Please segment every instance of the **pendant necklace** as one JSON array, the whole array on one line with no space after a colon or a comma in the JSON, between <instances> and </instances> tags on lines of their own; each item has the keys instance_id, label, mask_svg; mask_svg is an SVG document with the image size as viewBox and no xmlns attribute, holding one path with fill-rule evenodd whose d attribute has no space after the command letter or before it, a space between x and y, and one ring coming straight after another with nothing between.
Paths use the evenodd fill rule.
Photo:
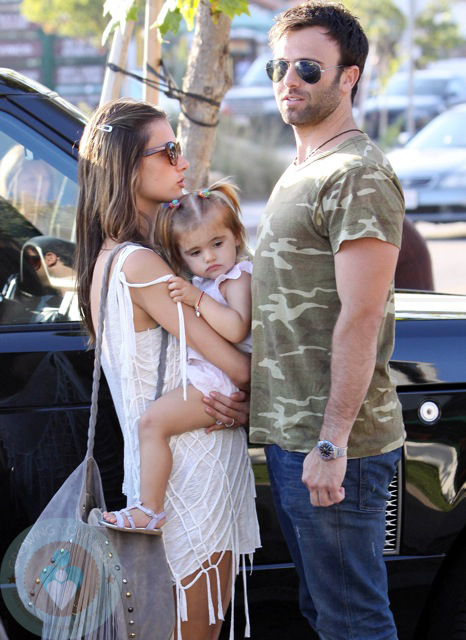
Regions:
<instances>
[{"instance_id":1,"label":"pendant necklace","mask_svg":"<svg viewBox=\"0 0 466 640\"><path fill-rule=\"evenodd\" d=\"M317 147L308 152L305 157L301 164L305 162L310 158L320 149L328 143L340 136L350 132L355 132L364 133L360 129L352 128L339 133L327 140L323 143ZM298 166L297 157L296 157L293 163L296 166Z\"/></svg>"}]
</instances>

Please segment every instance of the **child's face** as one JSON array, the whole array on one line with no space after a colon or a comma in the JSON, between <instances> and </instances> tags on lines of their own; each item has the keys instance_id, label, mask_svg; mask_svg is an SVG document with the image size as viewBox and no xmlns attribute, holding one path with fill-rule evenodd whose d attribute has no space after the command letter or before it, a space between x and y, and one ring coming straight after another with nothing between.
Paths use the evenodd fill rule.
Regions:
<instances>
[{"instance_id":1,"label":"child's face","mask_svg":"<svg viewBox=\"0 0 466 640\"><path fill-rule=\"evenodd\" d=\"M220 211L218 214L210 215L206 220L203 226L189 232L182 233L179 239L179 247L181 256L193 274L205 278L214 279L219 275L227 273L234 265L237 259L237 249L239 241L224 223Z\"/></svg>"}]
</instances>

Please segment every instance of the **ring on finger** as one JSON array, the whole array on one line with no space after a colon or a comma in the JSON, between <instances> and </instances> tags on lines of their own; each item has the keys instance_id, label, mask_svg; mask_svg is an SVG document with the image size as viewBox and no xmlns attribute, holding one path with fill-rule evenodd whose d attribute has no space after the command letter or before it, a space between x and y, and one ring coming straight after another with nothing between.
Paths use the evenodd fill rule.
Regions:
<instances>
[{"instance_id":1,"label":"ring on finger","mask_svg":"<svg viewBox=\"0 0 466 640\"><path fill-rule=\"evenodd\" d=\"M227 424L228 423L224 423L226 428L230 428L233 427L234 423L235 423L235 419L233 418L232 417L231 423Z\"/></svg>"},{"instance_id":2,"label":"ring on finger","mask_svg":"<svg viewBox=\"0 0 466 640\"><path fill-rule=\"evenodd\" d=\"M216 423L215 424L219 426L223 425L225 424L221 421L220 420L216 420Z\"/></svg>"}]
</instances>

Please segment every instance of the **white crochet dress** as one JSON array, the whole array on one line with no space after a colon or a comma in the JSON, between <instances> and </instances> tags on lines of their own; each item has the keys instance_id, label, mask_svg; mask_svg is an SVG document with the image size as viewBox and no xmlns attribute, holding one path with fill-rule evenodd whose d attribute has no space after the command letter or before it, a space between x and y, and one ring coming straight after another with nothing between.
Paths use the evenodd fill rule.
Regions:
<instances>
[{"instance_id":1,"label":"white crochet dress","mask_svg":"<svg viewBox=\"0 0 466 640\"><path fill-rule=\"evenodd\" d=\"M254 478L247 449L247 441L245 431L240 428L206 434L204 428L171 438L170 443L173 455L173 468L168 485L165 503L167 521L163 529L164 544L176 591L178 623L178 638L181 638L179 621L188 619L185 591L189 586L181 586L181 580L194 573L192 584L208 571L215 572L218 582L219 576L217 566L202 567L215 552L233 551L233 579L239 571L240 557L250 554L261 545L255 505ZM136 333L133 321L133 310L129 287L164 283L170 276L152 282L129 285L122 270L125 259L135 250L149 250L137 245L125 247L118 255L110 280L105 319L102 362L124 437L124 474L123 491L130 506L139 496L140 465L139 461L138 418L155 398L164 331L159 327ZM179 341L168 333L163 394L177 387L181 384ZM208 598L210 622L215 623L214 605L208 585ZM223 619L222 604L218 601L217 616ZM250 637L248 616L245 636ZM233 614L229 637L233 638Z\"/></svg>"}]
</instances>

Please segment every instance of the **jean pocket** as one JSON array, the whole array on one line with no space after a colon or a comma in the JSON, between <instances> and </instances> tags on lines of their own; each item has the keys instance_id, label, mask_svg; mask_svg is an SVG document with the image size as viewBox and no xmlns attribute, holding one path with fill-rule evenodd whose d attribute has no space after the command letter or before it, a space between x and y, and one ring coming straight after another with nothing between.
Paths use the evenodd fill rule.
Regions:
<instances>
[{"instance_id":1,"label":"jean pocket","mask_svg":"<svg viewBox=\"0 0 466 640\"><path fill-rule=\"evenodd\" d=\"M378 512L386 510L386 503L391 497L389 486L392 481L400 455L399 450L389 453L360 459L360 509L364 511Z\"/></svg>"}]
</instances>

